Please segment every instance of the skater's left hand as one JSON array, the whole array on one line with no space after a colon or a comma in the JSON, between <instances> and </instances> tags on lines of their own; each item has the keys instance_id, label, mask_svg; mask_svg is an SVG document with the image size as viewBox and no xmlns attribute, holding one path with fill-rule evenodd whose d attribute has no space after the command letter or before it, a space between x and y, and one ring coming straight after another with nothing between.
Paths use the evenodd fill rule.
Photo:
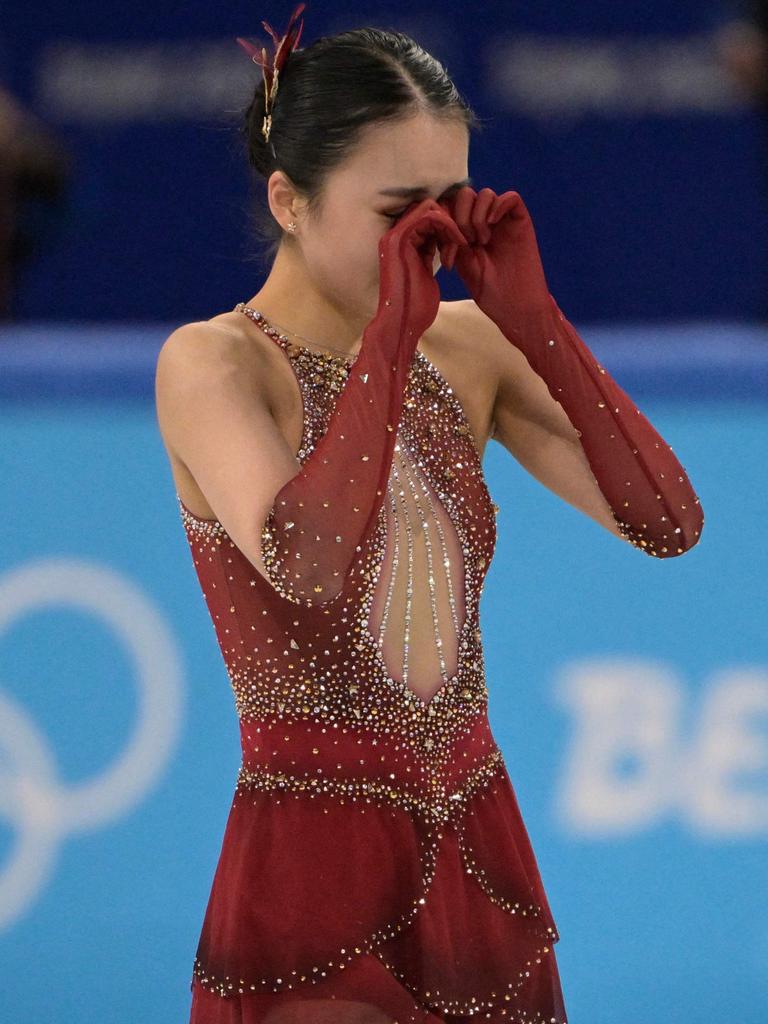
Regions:
<instances>
[{"instance_id":1,"label":"skater's left hand","mask_svg":"<svg viewBox=\"0 0 768 1024\"><path fill-rule=\"evenodd\" d=\"M439 201L449 212L468 242L465 246L449 243L440 248L441 263L448 269L455 267L478 306L490 316L504 309L508 315L511 307L527 311L538 311L549 308L550 297L532 221L524 202L517 191L508 191L498 196L490 187L482 188L478 194L471 186L466 186L447 199Z\"/></svg>"}]
</instances>

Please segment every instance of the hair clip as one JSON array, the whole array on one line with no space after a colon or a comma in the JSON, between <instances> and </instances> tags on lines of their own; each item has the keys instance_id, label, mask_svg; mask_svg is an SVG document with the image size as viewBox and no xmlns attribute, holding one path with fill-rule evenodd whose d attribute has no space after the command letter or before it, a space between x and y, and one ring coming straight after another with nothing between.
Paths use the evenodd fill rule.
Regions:
<instances>
[{"instance_id":1,"label":"hair clip","mask_svg":"<svg viewBox=\"0 0 768 1024\"><path fill-rule=\"evenodd\" d=\"M262 25L272 38L275 49L274 57L271 67L268 60L266 48L258 48L244 38L237 37L236 40L250 57L253 62L261 65L265 86L265 115L262 127L262 132L266 141L269 141L272 112L278 87L279 73L282 69L290 52L294 51L298 46L303 29L303 17L298 25L296 23L306 6L306 3L301 3L296 6L291 16L285 33L279 41L276 33L267 21L262 21Z\"/></svg>"}]
</instances>

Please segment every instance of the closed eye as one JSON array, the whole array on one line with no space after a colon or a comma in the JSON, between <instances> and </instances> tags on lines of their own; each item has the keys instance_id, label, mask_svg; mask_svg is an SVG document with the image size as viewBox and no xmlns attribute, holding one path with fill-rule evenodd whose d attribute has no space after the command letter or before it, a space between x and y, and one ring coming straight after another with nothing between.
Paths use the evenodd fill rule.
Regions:
<instances>
[{"instance_id":1,"label":"closed eye","mask_svg":"<svg viewBox=\"0 0 768 1024\"><path fill-rule=\"evenodd\" d=\"M403 214L406 211L404 210L398 213L392 214L385 213L382 215L393 221L399 219Z\"/></svg>"}]
</instances>

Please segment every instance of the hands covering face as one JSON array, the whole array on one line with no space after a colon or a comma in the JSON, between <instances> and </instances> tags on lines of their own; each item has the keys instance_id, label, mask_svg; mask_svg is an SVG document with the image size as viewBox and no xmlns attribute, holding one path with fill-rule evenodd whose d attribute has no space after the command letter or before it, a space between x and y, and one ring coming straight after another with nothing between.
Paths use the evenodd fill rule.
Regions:
<instances>
[{"instance_id":1,"label":"hands covering face","mask_svg":"<svg viewBox=\"0 0 768 1024\"><path fill-rule=\"evenodd\" d=\"M429 198L412 203L390 232L397 236L413 223L421 223L426 232L419 240L419 248L433 278L440 264L450 270L455 267L477 305L493 318L503 309L515 308L528 310L549 309L550 296L533 225L526 206L518 192L508 191L498 195L488 186L476 192L471 186L465 186L448 199L436 201ZM447 221L431 220L425 216L430 212L447 214Z\"/></svg>"}]
</instances>

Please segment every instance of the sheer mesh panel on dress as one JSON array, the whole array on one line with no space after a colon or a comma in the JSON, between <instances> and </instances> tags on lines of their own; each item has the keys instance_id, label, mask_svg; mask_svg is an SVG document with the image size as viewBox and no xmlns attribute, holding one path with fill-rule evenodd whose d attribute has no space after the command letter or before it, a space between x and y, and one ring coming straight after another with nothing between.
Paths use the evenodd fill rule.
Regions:
<instances>
[{"instance_id":1,"label":"sheer mesh panel on dress","mask_svg":"<svg viewBox=\"0 0 768 1024\"><path fill-rule=\"evenodd\" d=\"M369 630L378 646L390 676L403 682L424 701L429 700L458 669L459 636L465 621L464 577L461 545L454 526L421 467L401 441L396 447L386 504L386 551L368 623Z\"/></svg>"}]
</instances>

